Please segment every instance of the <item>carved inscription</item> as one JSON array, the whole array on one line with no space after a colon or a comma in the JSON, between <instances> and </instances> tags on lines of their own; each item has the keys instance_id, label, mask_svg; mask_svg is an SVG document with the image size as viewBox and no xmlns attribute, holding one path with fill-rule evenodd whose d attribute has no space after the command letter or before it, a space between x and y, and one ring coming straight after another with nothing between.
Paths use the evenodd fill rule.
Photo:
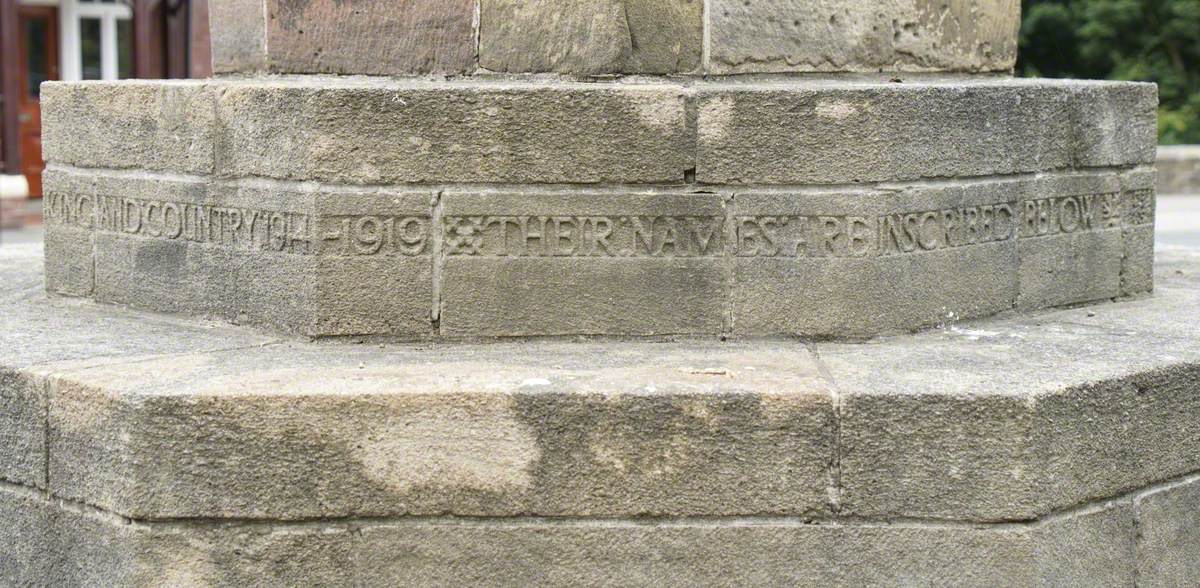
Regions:
<instances>
[{"instance_id":1,"label":"carved inscription","mask_svg":"<svg viewBox=\"0 0 1200 588\"><path fill-rule=\"evenodd\" d=\"M443 219L444 237L447 255L490 256L574 257L706 257L723 255L723 217L717 216L514 216L450 216Z\"/></svg>"},{"instance_id":2,"label":"carved inscription","mask_svg":"<svg viewBox=\"0 0 1200 588\"><path fill-rule=\"evenodd\" d=\"M1021 205L1021 216L1020 237L1024 238L1121 227L1121 198L1119 193L1100 194L1077 195L1026 200Z\"/></svg>"},{"instance_id":3,"label":"carved inscription","mask_svg":"<svg viewBox=\"0 0 1200 588\"><path fill-rule=\"evenodd\" d=\"M853 216L792 215L780 216L743 216L736 219L738 256L799 257L862 257L928 251L1010 239L1015 233L1015 213L1011 204L1002 204L891 214L875 217Z\"/></svg>"},{"instance_id":4,"label":"carved inscription","mask_svg":"<svg viewBox=\"0 0 1200 588\"><path fill-rule=\"evenodd\" d=\"M717 257L726 255L726 247L739 257L856 257L889 256L948 249L986 243L1108 229L1153 222L1153 190L1058 196L974 206L890 213L876 216L851 215L791 214L734 216L727 221L723 215L457 215L445 216L437 228L426 215L317 215L243 207L189 204L159 200L48 192L44 210L48 223L158 239L179 240L253 250L346 256L414 256L432 254L431 232L440 229L444 255L490 257Z\"/></svg>"},{"instance_id":5,"label":"carved inscription","mask_svg":"<svg viewBox=\"0 0 1200 588\"><path fill-rule=\"evenodd\" d=\"M104 196L47 194L45 208L46 221L116 233L168 240L182 240L252 250L260 250L299 254L357 255L390 255L413 256L427 253L430 218L423 216L387 216L371 215L315 217L309 214L242 207L213 206L154 200Z\"/></svg>"}]
</instances>

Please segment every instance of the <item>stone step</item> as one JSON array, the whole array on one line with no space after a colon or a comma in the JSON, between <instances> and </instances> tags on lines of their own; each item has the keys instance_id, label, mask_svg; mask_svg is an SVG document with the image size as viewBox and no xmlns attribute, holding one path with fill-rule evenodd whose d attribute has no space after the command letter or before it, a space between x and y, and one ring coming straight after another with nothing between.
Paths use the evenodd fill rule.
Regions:
<instances>
[{"instance_id":1,"label":"stone step","mask_svg":"<svg viewBox=\"0 0 1200 588\"><path fill-rule=\"evenodd\" d=\"M847 79L752 83L728 82L615 84L487 80L445 81L309 78L49 84L45 90L48 288L53 292L164 311L220 318L299 334L451 338L549 335L780 334L848 338L909 331L971 317L1109 299L1151 289L1155 92L1149 84L1005 79L951 79L899 84Z\"/></svg>"},{"instance_id":2,"label":"stone step","mask_svg":"<svg viewBox=\"0 0 1200 588\"><path fill-rule=\"evenodd\" d=\"M858 344L711 340L374 345L273 339L247 330L42 295L37 249L0 257L0 480L3 541L16 556L0 558L0 578L16 583L126 584L236 581L253 576L268 584L355 583L553 584L570 583L720 583L722 578L843 585L868 583L1118 585L1195 581L1200 460L1200 332L1200 254L1168 251L1159 260L1155 295L1130 301L993 320Z\"/></svg>"}]
</instances>

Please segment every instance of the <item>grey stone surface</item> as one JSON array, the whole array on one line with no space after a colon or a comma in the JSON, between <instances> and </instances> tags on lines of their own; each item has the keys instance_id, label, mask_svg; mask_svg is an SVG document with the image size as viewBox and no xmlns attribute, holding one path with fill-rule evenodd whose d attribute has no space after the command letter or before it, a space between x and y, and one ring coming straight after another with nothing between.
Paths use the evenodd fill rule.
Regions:
<instances>
[{"instance_id":1,"label":"grey stone surface","mask_svg":"<svg viewBox=\"0 0 1200 588\"><path fill-rule=\"evenodd\" d=\"M794 333L822 337L870 336L889 331L901 331L1009 310L1017 294L1017 205L1027 188L1023 182L1001 181L932 187L915 185L881 190L828 190L805 193L744 191L736 194L734 218L737 250L732 291L734 333ZM933 278L954 274L954 280Z\"/></svg>"},{"instance_id":2,"label":"grey stone surface","mask_svg":"<svg viewBox=\"0 0 1200 588\"><path fill-rule=\"evenodd\" d=\"M1068 167L1150 164L1154 161L1156 106L1155 86L1148 84L1039 80L958 80L951 82L773 84L704 86L697 89L698 127L697 180L708 183L758 184L886 182L922 178L1020 173Z\"/></svg>"},{"instance_id":3,"label":"grey stone surface","mask_svg":"<svg viewBox=\"0 0 1200 588\"><path fill-rule=\"evenodd\" d=\"M36 374L24 373L4 366L0 371L0 480L38 488L46 488L45 448L46 432L44 378Z\"/></svg>"},{"instance_id":4,"label":"grey stone surface","mask_svg":"<svg viewBox=\"0 0 1200 588\"><path fill-rule=\"evenodd\" d=\"M134 173L51 169L44 173L52 189L47 197L47 289L56 293L89 294L89 290L70 288L73 267L80 266L79 275L94 279L94 299L160 311L205 316L308 335L369 334L423 335L431 332L432 291L431 192L344 188L334 189L256 181L214 182L201 179Z\"/></svg>"},{"instance_id":5,"label":"grey stone surface","mask_svg":"<svg viewBox=\"0 0 1200 588\"><path fill-rule=\"evenodd\" d=\"M1128 295L1148 292L1153 289L1153 273L1156 211L1157 207L1154 174L1146 170L1137 170L1122 175L1122 218L1124 249L1122 258L1121 277L1121 293Z\"/></svg>"},{"instance_id":6,"label":"grey stone surface","mask_svg":"<svg viewBox=\"0 0 1200 588\"><path fill-rule=\"evenodd\" d=\"M127 80L117 83L89 82L47 84L42 93L42 125L43 157L48 162L89 167L132 168L206 174L214 172L214 148L216 129L216 112L213 106L214 96L208 83L194 80Z\"/></svg>"},{"instance_id":7,"label":"grey stone surface","mask_svg":"<svg viewBox=\"0 0 1200 588\"><path fill-rule=\"evenodd\" d=\"M702 0L642 0L560 1L483 0L481 4L479 62L483 69L498 72L555 72L573 74L602 74L625 73L669 74L693 71L699 69L702 47Z\"/></svg>"},{"instance_id":8,"label":"grey stone surface","mask_svg":"<svg viewBox=\"0 0 1200 588\"><path fill-rule=\"evenodd\" d=\"M451 335L536 335L581 333L649 335L720 332L725 329L729 270L726 260L725 209L722 197L714 194L533 194L525 193L465 194L449 193L443 198L444 262L441 284L441 331Z\"/></svg>"},{"instance_id":9,"label":"grey stone surface","mask_svg":"<svg viewBox=\"0 0 1200 588\"><path fill-rule=\"evenodd\" d=\"M1200 145L1166 145L1158 147L1156 164L1157 172L1157 191L1162 194L1200 194Z\"/></svg>"},{"instance_id":10,"label":"grey stone surface","mask_svg":"<svg viewBox=\"0 0 1200 588\"><path fill-rule=\"evenodd\" d=\"M51 453L9 452L14 479L47 462L49 486L55 494L139 518L204 517L294 518L409 515L684 516L728 515L942 519L980 521L1025 520L1199 470L1196 426L1199 347L1190 320L1197 308L1195 259L1166 258L1153 298L976 324L861 344L803 344L793 341L569 343L560 342L399 346L292 343L249 348L262 338L104 307L25 294L4 319L1 366L45 385L4 388L13 419L13 446Z\"/></svg>"},{"instance_id":11,"label":"grey stone surface","mask_svg":"<svg viewBox=\"0 0 1200 588\"><path fill-rule=\"evenodd\" d=\"M1194 477L1142 494L1135 498L1138 536L1136 545L1138 579L1144 586L1181 587L1197 585L1200 581L1200 571L1195 563L1200 560L1200 533L1195 532L1200 526L1200 481Z\"/></svg>"},{"instance_id":12,"label":"grey stone surface","mask_svg":"<svg viewBox=\"0 0 1200 588\"><path fill-rule=\"evenodd\" d=\"M471 0L363 0L348 3L337 0L266 0L266 59L270 71L282 73L323 73L389 75L424 73L471 73L475 68L475 2ZM214 39L214 46L222 41Z\"/></svg>"},{"instance_id":13,"label":"grey stone surface","mask_svg":"<svg viewBox=\"0 0 1200 588\"><path fill-rule=\"evenodd\" d=\"M609 86L535 83L374 85L329 83L314 85L295 81L231 83L225 87L217 106L223 129L219 173L230 176L255 176L368 184L402 182L680 182L691 163L682 87L670 85Z\"/></svg>"},{"instance_id":14,"label":"grey stone surface","mask_svg":"<svg viewBox=\"0 0 1200 588\"><path fill-rule=\"evenodd\" d=\"M127 522L68 503L54 503L0 487L0 511L13 515L0 534L19 557L0 560L0 573L8 582L126 586L251 584L269 586L306 584L550 586L607 583L626 585L898 585L957 586L1032 585L1132 585L1132 519L1127 500L1029 525L988 526L904 524L807 524L795 520L640 522L636 520L528 520L336 521L293 524L240 524Z\"/></svg>"},{"instance_id":15,"label":"grey stone surface","mask_svg":"<svg viewBox=\"0 0 1200 588\"><path fill-rule=\"evenodd\" d=\"M717 73L782 72L967 71L1011 71L1016 59L1020 4L1015 0L951 0L943 3L926 0L887 0L868 2L853 0L780 0L749 2L738 0L714 0L710 7L710 72Z\"/></svg>"},{"instance_id":16,"label":"grey stone surface","mask_svg":"<svg viewBox=\"0 0 1200 588\"><path fill-rule=\"evenodd\" d=\"M267 28L266 6L264 0L209 0L209 26L213 73L220 74L238 72L258 72L266 70Z\"/></svg>"},{"instance_id":17,"label":"grey stone surface","mask_svg":"<svg viewBox=\"0 0 1200 588\"><path fill-rule=\"evenodd\" d=\"M979 322L917 337L888 339L860 346L824 345L818 351L840 396L840 468L842 513L867 517L906 516L1003 520L1032 518L1061 507L1108 496L1199 469L1196 426L1197 349L1190 318L1178 325L1161 312L1165 306L1200 302L1187 276L1175 274L1177 266L1158 270L1155 298L1035 316L1007 323Z\"/></svg>"},{"instance_id":18,"label":"grey stone surface","mask_svg":"<svg viewBox=\"0 0 1200 588\"><path fill-rule=\"evenodd\" d=\"M452 514L494 516L527 514L553 516L713 515L766 512L808 515L825 511L832 432L832 403L805 348L771 350L756 347L705 345L680 349L645 342L616 351L605 345L466 346L392 349L290 345L223 353L168 357L115 367L90 367L60 378L50 390L51 486L56 494L101 506L127 516L151 518L216 516L289 519L317 517ZM589 359L605 356L602 368Z\"/></svg>"},{"instance_id":19,"label":"grey stone surface","mask_svg":"<svg viewBox=\"0 0 1200 588\"><path fill-rule=\"evenodd\" d=\"M1034 309L1116 297L1120 295L1124 254L1123 223L1124 200L1133 193L1123 193L1119 177L1115 175L1073 175L1034 183L1021 206L1017 251L1019 258L1018 273L1019 293L1016 304L1019 309Z\"/></svg>"}]
</instances>

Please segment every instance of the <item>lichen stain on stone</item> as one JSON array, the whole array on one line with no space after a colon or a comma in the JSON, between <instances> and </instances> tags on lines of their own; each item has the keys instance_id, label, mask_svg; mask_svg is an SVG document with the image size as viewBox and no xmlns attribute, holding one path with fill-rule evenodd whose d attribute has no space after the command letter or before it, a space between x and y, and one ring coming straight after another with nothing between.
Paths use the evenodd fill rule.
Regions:
<instances>
[{"instance_id":1,"label":"lichen stain on stone","mask_svg":"<svg viewBox=\"0 0 1200 588\"><path fill-rule=\"evenodd\" d=\"M402 493L424 487L451 487L460 489L497 492L528 489L532 486L531 465L541 457L536 438L516 417L507 396L491 399L454 402L432 398L392 416L363 433L361 442L352 446L352 457L362 464L367 478Z\"/></svg>"},{"instance_id":2,"label":"lichen stain on stone","mask_svg":"<svg viewBox=\"0 0 1200 588\"><path fill-rule=\"evenodd\" d=\"M630 100L636 108L636 112L641 123L649 127L669 132L680 127L684 118L684 102L680 99L669 99L666 95L659 93L649 93L644 95L640 94L631 95Z\"/></svg>"},{"instance_id":3,"label":"lichen stain on stone","mask_svg":"<svg viewBox=\"0 0 1200 588\"><path fill-rule=\"evenodd\" d=\"M815 111L818 116L840 120L847 118L859 112L852 103L840 101L820 101L815 107Z\"/></svg>"},{"instance_id":4,"label":"lichen stain on stone","mask_svg":"<svg viewBox=\"0 0 1200 588\"><path fill-rule=\"evenodd\" d=\"M699 109L699 126L698 131L701 138L706 140L717 141L724 139L728 134L733 120L734 100L730 97L717 97L701 102Z\"/></svg>"}]
</instances>

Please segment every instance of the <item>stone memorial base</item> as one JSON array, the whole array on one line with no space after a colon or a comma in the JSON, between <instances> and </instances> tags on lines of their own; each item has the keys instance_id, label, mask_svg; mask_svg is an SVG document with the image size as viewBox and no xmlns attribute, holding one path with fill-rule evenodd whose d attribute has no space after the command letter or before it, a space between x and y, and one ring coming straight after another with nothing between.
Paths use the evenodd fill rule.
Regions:
<instances>
[{"instance_id":1,"label":"stone memorial base","mask_svg":"<svg viewBox=\"0 0 1200 588\"><path fill-rule=\"evenodd\" d=\"M44 91L48 290L159 311L214 318L302 335L446 339L549 335L801 335L819 338L859 338L924 328L1003 312L1102 301L1151 289L1156 95L1152 84L934 76L708 80L663 79L589 83L550 79L399 80L313 76L183 81L48 83Z\"/></svg>"},{"instance_id":2,"label":"stone memorial base","mask_svg":"<svg viewBox=\"0 0 1200 588\"><path fill-rule=\"evenodd\" d=\"M1154 295L1088 307L1003 317L861 344L699 339L618 341L391 344L281 340L237 328L44 295L39 250L4 248L0 258L0 566L0 583L19 585L948 585L1160 586L1200 584L1200 284L1200 253L1166 252L1158 260Z\"/></svg>"}]
</instances>

